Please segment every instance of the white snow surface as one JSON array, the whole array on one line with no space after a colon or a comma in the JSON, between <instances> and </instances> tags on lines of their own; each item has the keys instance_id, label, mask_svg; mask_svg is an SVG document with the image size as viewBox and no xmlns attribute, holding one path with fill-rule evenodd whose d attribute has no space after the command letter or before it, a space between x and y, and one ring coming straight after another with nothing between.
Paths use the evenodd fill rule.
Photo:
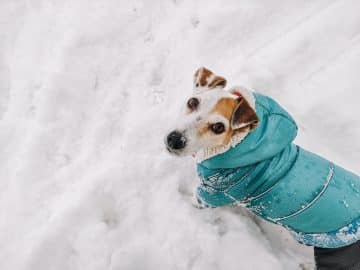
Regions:
<instances>
[{"instance_id":1,"label":"white snow surface","mask_svg":"<svg viewBox=\"0 0 360 270\"><path fill-rule=\"evenodd\" d=\"M121 269L191 269L195 270L268 269L304 269L312 264L312 249L295 243L285 231L254 218L238 207L199 211L191 205L191 195L198 182L192 157L180 159L169 156L164 149L163 138L177 120L179 109L192 91L192 74L200 66L205 66L226 77L229 85L246 85L276 99L294 116L300 127L296 143L360 174L360 127L359 123L360 77L360 1L316 1L200 0L134 1L56 0L30 1L0 0L0 270Z\"/></svg>"}]
</instances>

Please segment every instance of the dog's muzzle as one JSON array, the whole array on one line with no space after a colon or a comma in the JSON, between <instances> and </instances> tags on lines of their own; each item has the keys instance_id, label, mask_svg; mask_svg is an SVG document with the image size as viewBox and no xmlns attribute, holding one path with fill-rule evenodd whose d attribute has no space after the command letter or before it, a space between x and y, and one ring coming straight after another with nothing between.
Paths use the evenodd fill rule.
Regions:
<instances>
[{"instance_id":1,"label":"dog's muzzle","mask_svg":"<svg viewBox=\"0 0 360 270\"><path fill-rule=\"evenodd\" d=\"M167 149L171 152L183 149L186 145L186 138L181 132L177 131L172 131L171 134L170 132L166 138L166 143Z\"/></svg>"}]
</instances>

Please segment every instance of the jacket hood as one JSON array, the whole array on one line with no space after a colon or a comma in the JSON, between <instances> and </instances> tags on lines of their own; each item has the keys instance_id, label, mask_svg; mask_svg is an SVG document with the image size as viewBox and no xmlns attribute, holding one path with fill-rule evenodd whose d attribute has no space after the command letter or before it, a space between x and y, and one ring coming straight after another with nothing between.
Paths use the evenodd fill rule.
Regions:
<instances>
[{"instance_id":1,"label":"jacket hood","mask_svg":"<svg viewBox=\"0 0 360 270\"><path fill-rule=\"evenodd\" d=\"M273 156L280 152L293 141L297 134L297 125L293 119L285 110L281 108L279 104L272 99L257 93L253 93L255 100L255 106L257 115L260 120L258 126L237 144L231 147L225 152L212 157L199 163L209 169L230 168L234 168L246 166L260 162Z\"/></svg>"}]
</instances>

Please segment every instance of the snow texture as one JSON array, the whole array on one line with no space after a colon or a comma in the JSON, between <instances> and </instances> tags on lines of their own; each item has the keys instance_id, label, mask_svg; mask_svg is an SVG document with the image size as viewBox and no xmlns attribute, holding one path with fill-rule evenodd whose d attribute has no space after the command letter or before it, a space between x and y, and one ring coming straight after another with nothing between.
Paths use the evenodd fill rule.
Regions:
<instances>
[{"instance_id":1,"label":"snow texture","mask_svg":"<svg viewBox=\"0 0 360 270\"><path fill-rule=\"evenodd\" d=\"M227 78L230 85L246 85L274 98L290 111L301 127L296 143L360 174L360 128L359 121L360 75L360 3L356 1L278 1L231 0L105 1L80 0L46 1L0 0L0 270L121 269L207 269L304 269L312 264L312 249L295 244L287 232L254 218L240 208L230 208L199 210L191 205L191 195L198 182L192 158L176 159L167 154L163 145L163 137L177 119L178 111L192 90L192 75L196 68L204 65Z\"/></svg>"}]
</instances>

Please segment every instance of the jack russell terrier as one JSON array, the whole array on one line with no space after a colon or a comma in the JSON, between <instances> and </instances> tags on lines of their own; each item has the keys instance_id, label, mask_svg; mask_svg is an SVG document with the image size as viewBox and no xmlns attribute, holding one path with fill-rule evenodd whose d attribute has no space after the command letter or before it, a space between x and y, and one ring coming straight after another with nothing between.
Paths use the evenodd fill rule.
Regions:
<instances>
[{"instance_id":1,"label":"jack russell terrier","mask_svg":"<svg viewBox=\"0 0 360 270\"><path fill-rule=\"evenodd\" d=\"M294 120L280 105L270 98L242 87L233 87L226 92L226 79L203 67L196 71L194 77L194 93L186 102L186 111L176 129L166 136L165 143L169 152L177 156L194 155L197 161L197 167L200 183L196 191L197 201L201 207L216 207L228 205L241 205L268 221L282 226L289 230L296 240L303 244L314 246L315 260L318 269L346 269L351 270L360 269L360 204L360 177L315 154L308 151L293 143L297 133L297 126Z\"/></svg>"}]
</instances>

